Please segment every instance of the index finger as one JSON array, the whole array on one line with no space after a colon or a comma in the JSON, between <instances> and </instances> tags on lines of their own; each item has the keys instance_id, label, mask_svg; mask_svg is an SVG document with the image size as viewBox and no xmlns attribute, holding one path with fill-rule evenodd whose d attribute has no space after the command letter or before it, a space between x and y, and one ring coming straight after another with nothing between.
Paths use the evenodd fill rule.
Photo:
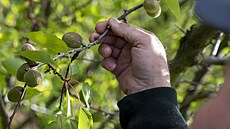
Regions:
<instances>
[{"instance_id":1,"label":"index finger","mask_svg":"<svg viewBox=\"0 0 230 129\"><path fill-rule=\"evenodd\" d=\"M100 22L96 25L95 30L97 33L101 34L106 30L108 23L108 21L103 21L101 22Z\"/></svg>"}]
</instances>

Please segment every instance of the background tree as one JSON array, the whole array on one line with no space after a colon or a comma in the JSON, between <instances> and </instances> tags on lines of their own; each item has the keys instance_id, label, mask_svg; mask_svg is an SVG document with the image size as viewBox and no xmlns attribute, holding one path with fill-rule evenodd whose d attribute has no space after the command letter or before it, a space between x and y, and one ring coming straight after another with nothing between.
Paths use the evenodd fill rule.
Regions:
<instances>
[{"instance_id":1,"label":"background tree","mask_svg":"<svg viewBox=\"0 0 230 129\"><path fill-rule=\"evenodd\" d=\"M119 129L117 101L124 96L120 90L117 82L111 74L100 67L101 56L97 53L97 45L80 53L75 61L74 60L67 71L68 65L73 55L67 55L63 58L50 65L44 65L37 69L43 73L43 79L41 84L34 88L27 87L26 95L19 107L13 120L11 128L15 129L26 128L34 129L45 128L49 129L56 128L77 128L85 129L89 128L102 129ZM86 1L74 0L1 0L0 3L0 95L0 129L6 128L10 117L14 111L16 103L9 102L7 95L10 89L16 86L22 86L25 84L16 79L17 70L25 61L15 53L21 51L21 46L26 43L32 44L41 52L49 57L57 57L57 51L63 49L56 46L51 47L45 42L43 44L34 42L33 38L39 41L44 41L44 37L50 37L50 43L55 39L54 35L61 39L62 35L68 32L76 32L83 36L83 44L88 44L88 37L94 30L95 24L100 21L109 19L111 17L119 17L124 11L122 10L131 8L143 2L143 0L90 0ZM189 123L192 119L192 115L209 96L214 95L223 81L222 72L222 66L229 58L230 53L229 42L229 36L215 30L199 23L193 14L193 1L185 0L179 0L181 12L179 13L176 6L178 5L177 1L173 2L170 0L161 0L162 14L156 19L150 18L142 8L127 17L126 22L142 27L155 33L162 42L167 51L172 81L172 85L177 89L180 110ZM72 78L68 83L69 87L63 93L63 78L67 79ZM62 107L60 109L60 100L64 100L61 102ZM68 70L70 74L66 74Z\"/></svg>"}]
</instances>

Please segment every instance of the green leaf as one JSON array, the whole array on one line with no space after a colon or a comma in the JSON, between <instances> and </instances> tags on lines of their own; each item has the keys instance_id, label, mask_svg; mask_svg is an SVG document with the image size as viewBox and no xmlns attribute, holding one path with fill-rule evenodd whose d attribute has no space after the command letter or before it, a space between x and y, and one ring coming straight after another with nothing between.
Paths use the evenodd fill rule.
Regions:
<instances>
[{"instance_id":1,"label":"green leaf","mask_svg":"<svg viewBox=\"0 0 230 129\"><path fill-rule=\"evenodd\" d=\"M4 76L0 74L0 92L2 92L2 91L6 86L5 76Z\"/></svg>"},{"instance_id":2,"label":"green leaf","mask_svg":"<svg viewBox=\"0 0 230 129\"><path fill-rule=\"evenodd\" d=\"M27 87L26 90L26 94L24 99L26 100L32 98L34 96L38 95L40 92L41 94L41 92L34 88Z\"/></svg>"},{"instance_id":3,"label":"green leaf","mask_svg":"<svg viewBox=\"0 0 230 129\"><path fill-rule=\"evenodd\" d=\"M1 63L0 65L0 75L7 75L7 71L2 65Z\"/></svg>"},{"instance_id":4,"label":"green leaf","mask_svg":"<svg viewBox=\"0 0 230 129\"><path fill-rule=\"evenodd\" d=\"M32 60L36 61L51 64L49 63L54 63L53 59L51 57L47 52L41 51L22 51L14 53L17 55L20 55L29 59Z\"/></svg>"},{"instance_id":5,"label":"green leaf","mask_svg":"<svg viewBox=\"0 0 230 129\"><path fill-rule=\"evenodd\" d=\"M72 76L79 74L80 70L79 65L73 64L71 64Z\"/></svg>"},{"instance_id":6,"label":"green leaf","mask_svg":"<svg viewBox=\"0 0 230 129\"><path fill-rule=\"evenodd\" d=\"M70 119L70 122L73 129L78 129L78 124L76 123L79 123L75 120Z\"/></svg>"},{"instance_id":7,"label":"green leaf","mask_svg":"<svg viewBox=\"0 0 230 129\"><path fill-rule=\"evenodd\" d=\"M181 15L180 12L179 0L165 0L166 4L170 7L169 8L175 16L178 20L179 19Z\"/></svg>"},{"instance_id":8,"label":"green leaf","mask_svg":"<svg viewBox=\"0 0 230 129\"><path fill-rule=\"evenodd\" d=\"M92 112L93 122L100 122L104 120L106 118L105 115L100 112L94 112L93 114Z\"/></svg>"},{"instance_id":9,"label":"green leaf","mask_svg":"<svg viewBox=\"0 0 230 129\"><path fill-rule=\"evenodd\" d=\"M67 101L67 118L71 116L71 102L69 93L68 89L66 89L66 93Z\"/></svg>"},{"instance_id":10,"label":"green leaf","mask_svg":"<svg viewBox=\"0 0 230 129\"><path fill-rule=\"evenodd\" d=\"M61 52L66 52L68 49L67 45L60 39L55 36L55 35L47 33L44 33L40 31L36 31L38 32L32 32L24 34L23 35L23 36L28 38L38 44L46 48L51 51L56 53Z\"/></svg>"},{"instance_id":11,"label":"green leaf","mask_svg":"<svg viewBox=\"0 0 230 129\"><path fill-rule=\"evenodd\" d=\"M60 129L57 123L56 122L51 122L47 127L46 125L45 129Z\"/></svg>"},{"instance_id":12,"label":"green leaf","mask_svg":"<svg viewBox=\"0 0 230 129\"><path fill-rule=\"evenodd\" d=\"M88 83L84 83L82 86L82 96L84 100L83 102L85 102L86 106L89 107L91 102L91 97L90 99L91 95L91 87Z\"/></svg>"},{"instance_id":13,"label":"green leaf","mask_svg":"<svg viewBox=\"0 0 230 129\"><path fill-rule=\"evenodd\" d=\"M72 129L72 126L69 120L67 120L64 125L64 129ZM74 129L75 129L75 128L74 127Z\"/></svg>"},{"instance_id":14,"label":"green leaf","mask_svg":"<svg viewBox=\"0 0 230 129\"><path fill-rule=\"evenodd\" d=\"M21 66L19 65L22 65L23 61L17 58L11 58L7 59L2 62L2 66L5 68L8 73L8 74L12 74L12 75L16 76L17 69Z\"/></svg>"},{"instance_id":15,"label":"green leaf","mask_svg":"<svg viewBox=\"0 0 230 129\"><path fill-rule=\"evenodd\" d=\"M79 119L78 128L81 129L90 129L92 126L92 116L90 112L83 108L81 108L80 111L79 115Z\"/></svg>"},{"instance_id":16,"label":"green leaf","mask_svg":"<svg viewBox=\"0 0 230 129\"><path fill-rule=\"evenodd\" d=\"M93 119L92 115L86 108L82 108L82 109L86 114L89 120L90 127L92 128L93 126Z\"/></svg>"}]
</instances>

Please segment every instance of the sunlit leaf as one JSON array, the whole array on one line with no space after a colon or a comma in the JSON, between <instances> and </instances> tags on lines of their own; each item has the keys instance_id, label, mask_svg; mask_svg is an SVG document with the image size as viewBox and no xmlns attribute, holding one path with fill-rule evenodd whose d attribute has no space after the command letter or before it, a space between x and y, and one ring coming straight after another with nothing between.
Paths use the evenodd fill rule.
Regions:
<instances>
[{"instance_id":1,"label":"sunlit leaf","mask_svg":"<svg viewBox=\"0 0 230 129\"><path fill-rule=\"evenodd\" d=\"M179 19L181 15L180 12L179 0L165 0L165 1L169 7L169 9L170 9L177 19Z\"/></svg>"},{"instance_id":2,"label":"sunlit leaf","mask_svg":"<svg viewBox=\"0 0 230 129\"><path fill-rule=\"evenodd\" d=\"M80 110L79 117L78 128L81 129L90 129L92 126L92 117L91 113L86 110L87 109L81 108Z\"/></svg>"},{"instance_id":3,"label":"sunlit leaf","mask_svg":"<svg viewBox=\"0 0 230 129\"><path fill-rule=\"evenodd\" d=\"M68 89L66 89L66 93L67 101L67 118L71 116L71 102L69 93Z\"/></svg>"},{"instance_id":4,"label":"sunlit leaf","mask_svg":"<svg viewBox=\"0 0 230 129\"><path fill-rule=\"evenodd\" d=\"M90 99L91 95L90 97L91 93L91 87L88 83L84 83L83 85L82 83L82 96L84 100L83 102L85 102L86 106L89 107L91 102L91 97Z\"/></svg>"},{"instance_id":5,"label":"sunlit leaf","mask_svg":"<svg viewBox=\"0 0 230 129\"><path fill-rule=\"evenodd\" d=\"M38 32L32 32L24 34L22 35L30 39L31 40L47 49L56 53L61 52L66 52L68 49L67 45L60 39L55 36L55 35L47 33L44 33L40 31L36 31Z\"/></svg>"},{"instance_id":6,"label":"sunlit leaf","mask_svg":"<svg viewBox=\"0 0 230 129\"><path fill-rule=\"evenodd\" d=\"M51 57L47 52L41 51L22 51L14 53L17 55L20 55L29 59L32 60L45 63L53 63L53 59Z\"/></svg>"},{"instance_id":7,"label":"sunlit leaf","mask_svg":"<svg viewBox=\"0 0 230 129\"><path fill-rule=\"evenodd\" d=\"M93 119L92 115L86 108L82 108L82 109L86 114L89 120L90 127L92 128L93 126Z\"/></svg>"}]
</instances>

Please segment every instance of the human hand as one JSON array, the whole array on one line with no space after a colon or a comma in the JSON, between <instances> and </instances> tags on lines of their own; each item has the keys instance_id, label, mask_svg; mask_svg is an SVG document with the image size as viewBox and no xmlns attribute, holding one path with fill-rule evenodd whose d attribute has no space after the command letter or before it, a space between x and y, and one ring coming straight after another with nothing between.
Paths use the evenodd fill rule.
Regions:
<instances>
[{"instance_id":1,"label":"human hand","mask_svg":"<svg viewBox=\"0 0 230 129\"><path fill-rule=\"evenodd\" d=\"M111 27L109 34L102 39L101 44L99 48L99 53L105 58L102 62L102 66L109 71L113 73L116 77L123 92L127 94L131 94L148 89L159 87L170 87L170 78L166 56L166 54L163 46L156 36L152 33L148 31L138 27L128 24L121 22L114 18L112 18L108 21L101 22L96 25L95 32L91 35L89 39L91 42L96 40L104 31L107 27L108 23Z\"/></svg>"}]
</instances>

